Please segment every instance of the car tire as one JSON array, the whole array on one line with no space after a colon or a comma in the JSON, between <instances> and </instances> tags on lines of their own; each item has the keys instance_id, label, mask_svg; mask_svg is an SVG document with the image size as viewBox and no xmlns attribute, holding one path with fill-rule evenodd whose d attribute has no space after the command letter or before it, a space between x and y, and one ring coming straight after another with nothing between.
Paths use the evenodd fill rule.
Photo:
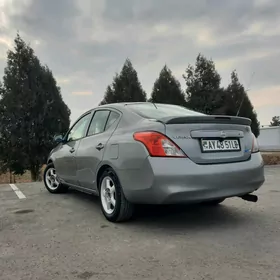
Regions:
<instances>
[{"instance_id":1,"label":"car tire","mask_svg":"<svg viewBox=\"0 0 280 280\"><path fill-rule=\"evenodd\" d=\"M51 193L62 193L67 191L68 190L68 186L66 186L59 182L59 181L57 178L56 172L53 163L49 163L46 167L44 171L44 183L47 190Z\"/></svg>"},{"instance_id":2,"label":"car tire","mask_svg":"<svg viewBox=\"0 0 280 280\"><path fill-rule=\"evenodd\" d=\"M101 207L103 213L107 220L111 222L122 222L127 221L131 219L134 213L134 205L127 200L123 192L122 187L118 178L116 174L112 168L107 168L103 173L99 181L99 195Z\"/></svg>"},{"instance_id":3,"label":"car tire","mask_svg":"<svg viewBox=\"0 0 280 280\"><path fill-rule=\"evenodd\" d=\"M217 200L212 200L203 202L204 205L211 206L215 206L220 204L226 199L215 199Z\"/></svg>"}]
</instances>

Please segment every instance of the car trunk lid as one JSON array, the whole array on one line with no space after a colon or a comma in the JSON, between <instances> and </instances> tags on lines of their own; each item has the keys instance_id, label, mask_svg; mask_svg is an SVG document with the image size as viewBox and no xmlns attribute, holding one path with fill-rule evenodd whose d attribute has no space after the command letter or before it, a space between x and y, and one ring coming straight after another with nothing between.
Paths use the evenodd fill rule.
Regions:
<instances>
[{"instance_id":1,"label":"car trunk lid","mask_svg":"<svg viewBox=\"0 0 280 280\"><path fill-rule=\"evenodd\" d=\"M251 120L246 118L226 116L214 116L201 115L197 116L169 117L157 119L165 125L166 135L179 146L190 159L196 163L201 164L229 163L248 160L250 157L253 138L250 127Z\"/></svg>"}]
</instances>

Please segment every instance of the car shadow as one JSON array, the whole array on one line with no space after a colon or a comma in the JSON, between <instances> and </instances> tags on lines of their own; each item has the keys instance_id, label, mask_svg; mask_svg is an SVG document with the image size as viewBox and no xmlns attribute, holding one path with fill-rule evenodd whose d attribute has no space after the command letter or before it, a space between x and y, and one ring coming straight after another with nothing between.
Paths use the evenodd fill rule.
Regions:
<instances>
[{"instance_id":1,"label":"car shadow","mask_svg":"<svg viewBox=\"0 0 280 280\"><path fill-rule=\"evenodd\" d=\"M228 226L232 227L239 226L246 223L247 219L246 215L235 208L226 205L208 206L200 204L195 204L191 205L175 205L153 206L142 206L138 207L135 217L132 222L133 224L146 226L151 228L153 227L181 229L198 229L219 227L223 224L223 227Z\"/></svg>"},{"instance_id":2,"label":"car shadow","mask_svg":"<svg viewBox=\"0 0 280 280\"><path fill-rule=\"evenodd\" d=\"M89 204L86 206L90 207L92 207L94 208L93 211L95 211L100 210L100 206L99 197L95 195L86 193L84 192L79 191L75 189L69 188L65 197L70 196L75 199L77 198L78 199L84 201L82 202Z\"/></svg>"},{"instance_id":3,"label":"car shadow","mask_svg":"<svg viewBox=\"0 0 280 280\"><path fill-rule=\"evenodd\" d=\"M227 204L226 201L220 205L214 206L207 206L202 204L180 205L137 205L135 213L133 217L130 221L122 223L116 223L114 227L130 227L142 229L145 228L151 229L156 228L166 229L183 230L212 229L216 227L231 228L239 227L245 225L254 218L256 214L252 215L252 211L247 211L244 208L240 209ZM87 203L90 208L99 215L102 215L100 208L99 198L96 196L84 193L71 189L69 194L78 199L80 199ZM109 221L107 225L113 225Z\"/></svg>"}]
</instances>

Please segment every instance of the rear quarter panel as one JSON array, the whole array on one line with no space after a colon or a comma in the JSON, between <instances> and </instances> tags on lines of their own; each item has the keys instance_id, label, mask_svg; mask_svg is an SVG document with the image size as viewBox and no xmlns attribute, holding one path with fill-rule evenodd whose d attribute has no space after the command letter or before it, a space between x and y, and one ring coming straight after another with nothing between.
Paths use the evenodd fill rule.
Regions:
<instances>
[{"instance_id":1,"label":"rear quarter panel","mask_svg":"<svg viewBox=\"0 0 280 280\"><path fill-rule=\"evenodd\" d=\"M144 161L149 154L147 150L143 144L139 142L134 140L133 134L138 131L145 131L149 130L154 131L158 131L164 134L164 125L160 123L152 121L140 119L139 121L128 126L121 121L119 127L115 131L107 143L106 148L103 159L103 164L107 163L113 165L116 169L120 170L131 169L138 169L142 167Z\"/></svg>"},{"instance_id":2,"label":"rear quarter panel","mask_svg":"<svg viewBox=\"0 0 280 280\"><path fill-rule=\"evenodd\" d=\"M111 166L117 174L125 193L126 188L133 187L138 187L135 185L144 183L143 172L137 172L146 168L145 166L146 160L149 155L148 151L142 143L134 140L133 134L138 131L156 131L164 133L165 128L163 124L158 122L137 117L138 118L133 118L133 116L127 116L123 115L123 119L120 121L119 125L107 143L102 163L100 164L99 169L106 165Z\"/></svg>"}]
</instances>

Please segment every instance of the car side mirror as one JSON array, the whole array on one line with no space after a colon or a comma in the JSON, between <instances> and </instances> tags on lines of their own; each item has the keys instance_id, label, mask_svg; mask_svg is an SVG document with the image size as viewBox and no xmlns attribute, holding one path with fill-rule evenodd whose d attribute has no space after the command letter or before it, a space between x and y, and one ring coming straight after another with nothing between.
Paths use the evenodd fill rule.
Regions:
<instances>
[{"instance_id":1,"label":"car side mirror","mask_svg":"<svg viewBox=\"0 0 280 280\"><path fill-rule=\"evenodd\" d=\"M54 142L59 143L63 142L63 135L55 135L54 138Z\"/></svg>"}]
</instances>

